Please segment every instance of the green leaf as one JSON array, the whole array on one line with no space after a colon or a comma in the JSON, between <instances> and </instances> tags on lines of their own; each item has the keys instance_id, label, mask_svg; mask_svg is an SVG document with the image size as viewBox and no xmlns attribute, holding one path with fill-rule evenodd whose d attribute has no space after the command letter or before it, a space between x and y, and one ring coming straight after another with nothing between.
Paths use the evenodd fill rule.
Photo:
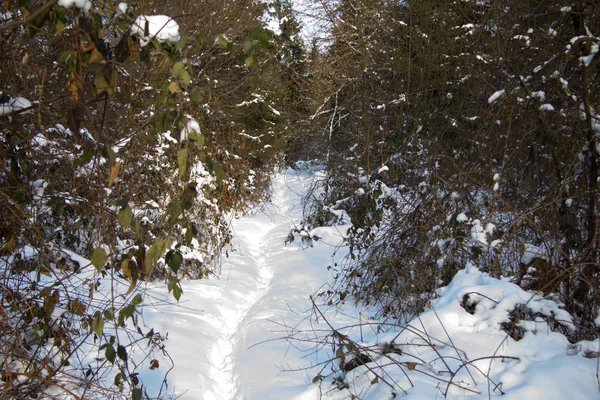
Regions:
<instances>
[{"instance_id":1,"label":"green leaf","mask_svg":"<svg viewBox=\"0 0 600 400\"><path fill-rule=\"evenodd\" d=\"M106 263L107 261L107 257L106 253L104 249L100 247L99 247L94 250L92 255L91 260L92 263L98 272L100 272Z\"/></svg>"},{"instance_id":2,"label":"green leaf","mask_svg":"<svg viewBox=\"0 0 600 400\"><path fill-rule=\"evenodd\" d=\"M249 67L254 63L255 59L253 54L245 59L245 66L247 67Z\"/></svg>"},{"instance_id":3,"label":"green leaf","mask_svg":"<svg viewBox=\"0 0 600 400\"><path fill-rule=\"evenodd\" d=\"M136 305L142 304L143 300L142 295L138 293L134 297L131 302L131 304Z\"/></svg>"},{"instance_id":4,"label":"green leaf","mask_svg":"<svg viewBox=\"0 0 600 400\"><path fill-rule=\"evenodd\" d=\"M260 34L259 32L258 38L261 44L265 47L269 47L270 45L270 39L268 34L264 31L263 30Z\"/></svg>"},{"instance_id":5,"label":"green leaf","mask_svg":"<svg viewBox=\"0 0 600 400\"><path fill-rule=\"evenodd\" d=\"M101 337L103 332L104 320L100 314L101 313L96 311L94 320L92 321L91 328L92 332L96 334L99 337Z\"/></svg>"},{"instance_id":6,"label":"green leaf","mask_svg":"<svg viewBox=\"0 0 600 400\"><path fill-rule=\"evenodd\" d=\"M221 183L224 176L224 171L220 164L214 162L212 168L217 180L217 183Z\"/></svg>"},{"instance_id":7,"label":"green leaf","mask_svg":"<svg viewBox=\"0 0 600 400\"><path fill-rule=\"evenodd\" d=\"M134 388L132 391L132 400L142 400L142 390L139 388Z\"/></svg>"},{"instance_id":8,"label":"green leaf","mask_svg":"<svg viewBox=\"0 0 600 400\"><path fill-rule=\"evenodd\" d=\"M179 175L179 179L182 181L187 181L188 171L189 167L188 160L188 150L189 149L185 148L179 151L177 160L178 160Z\"/></svg>"},{"instance_id":9,"label":"green leaf","mask_svg":"<svg viewBox=\"0 0 600 400\"><path fill-rule=\"evenodd\" d=\"M166 255L165 260L167 264L171 269L174 273L177 273L183 262L183 257L181 253L177 250L170 250Z\"/></svg>"},{"instance_id":10,"label":"green leaf","mask_svg":"<svg viewBox=\"0 0 600 400\"><path fill-rule=\"evenodd\" d=\"M94 82L95 88L96 86L97 94L101 94L104 90L108 90L109 85L104 76L101 72L96 74Z\"/></svg>"},{"instance_id":11,"label":"green leaf","mask_svg":"<svg viewBox=\"0 0 600 400\"><path fill-rule=\"evenodd\" d=\"M173 295L177 302L178 301L179 301L182 294L182 289L180 285L179 284L175 286L173 290Z\"/></svg>"},{"instance_id":12,"label":"green leaf","mask_svg":"<svg viewBox=\"0 0 600 400\"><path fill-rule=\"evenodd\" d=\"M193 230L190 224L186 229L185 235L184 238L184 242L188 247L191 243L193 238Z\"/></svg>"},{"instance_id":13,"label":"green leaf","mask_svg":"<svg viewBox=\"0 0 600 400\"><path fill-rule=\"evenodd\" d=\"M204 89L200 88L194 88L190 93L190 99L193 104L197 106L204 104L206 101L206 92Z\"/></svg>"},{"instance_id":14,"label":"green leaf","mask_svg":"<svg viewBox=\"0 0 600 400\"><path fill-rule=\"evenodd\" d=\"M116 154L113 150L111 146L107 145L105 145L103 149L103 156L108 159L109 162L108 163L109 165L113 165L116 161Z\"/></svg>"},{"instance_id":15,"label":"green leaf","mask_svg":"<svg viewBox=\"0 0 600 400\"><path fill-rule=\"evenodd\" d=\"M117 348L117 354L118 358L126 362L127 360L127 352L125 347L121 345L120 344Z\"/></svg>"},{"instance_id":16,"label":"green leaf","mask_svg":"<svg viewBox=\"0 0 600 400\"><path fill-rule=\"evenodd\" d=\"M186 90L189 86L191 82L191 77L188 71L184 70L182 70L178 78L178 82L182 89Z\"/></svg>"},{"instance_id":17,"label":"green leaf","mask_svg":"<svg viewBox=\"0 0 600 400\"><path fill-rule=\"evenodd\" d=\"M179 77L180 77L181 73L185 70L185 64L179 61L174 64L172 68L172 76L176 78Z\"/></svg>"},{"instance_id":18,"label":"green leaf","mask_svg":"<svg viewBox=\"0 0 600 400\"><path fill-rule=\"evenodd\" d=\"M120 224L124 227L129 227L131 224L133 218L133 214L131 208L128 206L121 208L118 213L118 220Z\"/></svg>"},{"instance_id":19,"label":"green leaf","mask_svg":"<svg viewBox=\"0 0 600 400\"><path fill-rule=\"evenodd\" d=\"M231 49L233 46L233 44L229 41L222 35L219 35L218 38L220 44L223 49L227 50L231 50Z\"/></svg>"},{"instance_id":20,"label":"green leaf","mask_svg":"<svg viewBox=\"0 0 600 400\"><path fill-rule=\"evenodd\" d=\"M244 44L243 50L245 55L248 55L253 54L257 46L257 44L255 41L251 40L246 40Z\"/></svg>"},{"instance_id":21,"label":"green leaf","mask_svg":"<svg viewBox=\"0 0 600 400\"><path fill-rule=\"evenodd\" d=\"M96 151L96 149L92 146L87 146L79 158L77 162L81 166L85 165L90 162Z\"/></svg>"},{"instance_id":22,"label":"green leaf","mask_svg":"<svg viewBox=\"0 0 600 400\"><path fill-rule=\"evenodd\" d=\"M105 350L105 356L107 360L114 364L116 353L116 352L112 344L108 344Z\"/></svg>"},{"instance_id":23,"label":"green leaf","mask_svg":"<svg viewBox=\"0 0 600 400\"><path fill-rule=\"evenodd\" d=\"M107 320L113 320L114 318L113 310L111 309L106 309L103 314L104 319Z\"/></svg>"},{"instance_id":24,"label":"green leaf","mask_svg":"<svg viewBox=\"0 0 600 400\"><path fill-rule=\"evenodd\" d=\"M179 283L179 279L172 279L168 284L168 288L169 292L173 292L173 296L178 302L180 298L182 293L182 289Z\"/></svg>"},{"instance_id":25,"label":"green leaf","mask_svg":"<svg viewBox=\"0 0 600 400\"><path fill-rule=\"evenodd\" d=\"M483 254L483 250L480 247L476 246L472 246L471 249L472 254L476 261L480 256L484 255Z\"/></svg>"},{"instance_id":26,"label":"green leaf","mask_svg":"<svg viewBox=\"0 0 600 400\"><path fill-rule=\"evenodd\" d=\"M126 199L120 199L115 202L116 206L123 208L128 206L128 200Z\"/></svg>"},{"instance_id":27,"label":"green leaf","mask_svg":"<svg viewBox=\"0 0 600 400\"><path fill-rule=\"evenodd\" d=\"M180 216L183 212L183 206L181 202L177 201L172 201L167 208L167 212L169 215L168 221L171 226L175 225L177 222Z\"/></svg>"},{"instance_id":28,"label":"green leaf","mask_svg":"<svg viewBox=\"0 0 600 400\"><path fill-rule=\"evenodd\" d=\"M199 147L197 148L202 148L203 144L204 146L205 139L203 135L193 130L189 132L189 139L193 141Z\"/></svg>"},{"instance_id":29,"label":"green leaf","mask_svg":"<svg viewBox=\"0 0 600 400\"><path fill-rule=\"evenodd\" d=\"M145 272L147 275L151 274L154 265L160 258L164 252L166 247L165 240L160 238L157 238L151 247L147 250L144 262Z\"/></svg>"},{"instance_id":30,"label":"green leaf","mask_svg":"<svg viewBox=\"0 0 600 400\"><path fill-rule=\"evenodd\" d=\"M175 49L177 50L181 50L186 45L190 35L183 33L180 35L180 39L175 45Z\"/></svg>"},{"instance_id":31,"label":"green leaf","mask_svg":"<svg viewBox=\"0 0 600 400\"><path fill-rule=\"evenodd\" d=\"M148 62L150 59L150 46L145 46L141 48L140 53L140 60L144 63Z\"/></svg>"},{"instance_id":32,"label":"green leaf","mask_svg":"<svg viewBox=\"0 0 600 400\"><path fill-rule=\"evenodd\" d=\"M130 304L120 310L118 319L119 325L123 324L127 318L132 318L134 314L135 310L135 306L136 305Z\"/></svg>"}]
</instances>

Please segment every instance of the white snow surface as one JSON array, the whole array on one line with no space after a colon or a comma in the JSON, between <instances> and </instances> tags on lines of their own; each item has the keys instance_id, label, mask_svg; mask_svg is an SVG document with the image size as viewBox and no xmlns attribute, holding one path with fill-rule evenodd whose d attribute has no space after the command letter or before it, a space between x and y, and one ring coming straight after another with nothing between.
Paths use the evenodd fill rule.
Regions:
<instances>
[{"instance_id":1,"label":"white snow surface","mask_svg":"<svg viewBox=\"0 0 600 400\"><path fill-rule=\"evenodd\" d=\"M309 330L311 303L309 296L331 278L327 267L335 246L342 240L341 228L317 228L311 235L319 234L320 239L313 248L305 249L300 242L284 244L292 225L301 221L302 211L300 196L314 177L311 173L299 173L289 170L274 177L271 202L260 208L251 216L233 220L232 227L235 235L234 246L238 249L223 261L221 278L182 282L183 292L180 305L165 305L160 299L172 301L172 297L162 285L156 285L151 291L157 305L144 307L144 319L146 324L161 332L169 332L167 347L176 365L169 375L170 393L185 399L287 399L309 387L314 376L302 370L282 373L282 369L308 368L316 358L301 359L307 354L292 347L284 339L292 327ZM154 381L158 386L149 388L149 392L157 391L161 383L158 378L170 367L169 361L160 359L161 370L147 371L143 378L146 383Z\"/></svg>"},{"instance_id":2,"label":"white snow surface","mask_svg":"<svg viewBox=\"0 0 600 400\"><path fill-rule=\"evenodd\" d=\"M394 397L423 400L448 398L452 399L501 397L505 399L597 399L600 395L597 375L598 359L582 357L600 349L600 340L570 344L563 334L554 332L540 316L531 321L524 318L517 324L525 333L518 341L500 328L509 320L509 313L518 304L524 304L535 315L552 317L563 324L563 332L572 329L571 317L553 301L523 290L508 279L495 279L470 264L457 274L449 285L438 290L437 297L421 316L400 327L388 319L386 332L377 332L372 310L345 305L342 310L320 305L328 321L340 332L360 345L373 361L344 374L337 380L345 385L340 389L334 383L334 375L327 376L319 383L312 384L314 376L331 374L330 366L314 366L334 356L331 346L323 346L315 352L313 328L322 334L329 329L320 317L319 323L310 318L312 306L309 296L322 289L331 278L332 253L337 250L335 261L347 254L347 247L340 247L347 226L315 228L308 236L321 238L306 249L298 239L285 245L291 227L301 222L302 210L300 196L317 174L287 170L274 177L271 201L248 216L233 220L234 244L237 250L224 259L220 278L182 282L183 294L180 304L172 304L172 298L162 284L154 284L144 299L154 299L152 304L144 306L144 323L163 333L168 332L167 348L175 364L169 375L169 393L179 399L220 400L238 399L257 400L279 399L302 400L390 399ZM156 392L171 363L165 357L156 371L145 369L141 376L149 393ZM383 355L374 352L387 342L396 350ZM285 340L293 331L302 340L291 343ZM479 224L483 233L492 233L494 226Z\"/></svg>"}]
</instances>

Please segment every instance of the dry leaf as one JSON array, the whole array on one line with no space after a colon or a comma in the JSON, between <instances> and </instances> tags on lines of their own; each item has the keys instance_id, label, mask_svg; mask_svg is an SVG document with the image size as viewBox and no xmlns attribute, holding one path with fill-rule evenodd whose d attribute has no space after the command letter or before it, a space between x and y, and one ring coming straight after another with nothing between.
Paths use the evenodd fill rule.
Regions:
<instances>
[{"instance_id":1,"label":"dry leaf","mask_svg":"<svg viewBox=\"0 0 600 400\"><path fill-rule=\"evenodd\" d=\"M102 54L98 51L96 47L94 47L91 53L91 55L89 61L90 64L97 60L102 59Z\"/></svg>"},{"instance_id":2,"label":"dry leaf","mask_svg":"<svg viewBox=\"0 0 600 400\"><path fill-rule=\"evenodd\" d=\"M113 183L119 171L120 165L120 163L119 162L115 162L110 168L110 172L108 184L109 188Z\"/></svg>"}]
</instances>

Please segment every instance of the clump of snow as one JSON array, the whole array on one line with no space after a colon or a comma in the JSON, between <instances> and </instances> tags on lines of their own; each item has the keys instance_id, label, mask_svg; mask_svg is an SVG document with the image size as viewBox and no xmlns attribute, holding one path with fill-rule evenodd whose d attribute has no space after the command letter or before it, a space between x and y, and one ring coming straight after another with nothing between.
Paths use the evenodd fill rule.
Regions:
<instances>
[{"instance_id":1,"label":"clump of snow","mask_svg":"<svg viewBox=\"0 0 600 400\"><path fill-rule=\"evenodd\" d=\"M164 15L139 15L136 19L131 28L131 34L139 37L140 46L146 46L152 39L156 38L161 43L177 43L180 39L179 26L171 17Z\"/></svg>"},{"instance_id":2,"label":"clump of snow","mask_svg":"<svg viewBox=\"0 0 600 400\"><path fill-rule=\"evenodd\" d=\"M90 10L92 5L90 0L59 0L57 5L67 8L75 7L80 9L86 13Z\"/></svg>"},{"instance_id":3,"label":"clump of snow","mask_svg":"<svg viewBox=\"0 0 600 400\"><path fill-rule=\"evenodd\" d=\"M196 120L192 119L192 120L188 121L186 125L182 130L180 134L180 142L182 142L188 139L189 137L189 133L191 132L195 132L199 134L201 133L200 127L198 122Z\"/></svg>"},{"instance_id":4,"label":"clump of snow","mask_svg":"<svg viewBox=\"0 0 600 400\"><path fill-rule=\"evenodd\" d=\"M488 104L492 104L494 102L505 93L505 90L503 89L493 93L488 99Z\"/></svg>"},{"instance_id":5,"label":"clump of snow","mask_svg":"<svg viewBox=\"0 0 600 400\"><path fill-rule=\"evenodd\" d=\"M381 174L381 173L389 171L389 167L385 165L384 165L378 169L378 173Z\"/></svg>"},{"instance_id":6,"label":"clump of snow","mask_svg":"<svg viewBox=\"0 0 600 400\"><path fill-rule=\"evenodd\" d=\"M543 91L534 91L536 92L532 92L532 96L537 98L541 100L542 101L544 101L546 97L546 93Z\"/></svg>"},{"instance_id":7,"label":"clump of snow","mask_svg":"<svg viewBox=\"0 0 600 400\"><path fill-rule=\"evenodd\" d=\"M523 249L523 253L521 257L521 263L527 265L528 265L536 258L548 259L548 252L544 249L535 245L527 243L525 244Z\"/></svg>"},{"instance_id":8,"label":"clump of snow","mask_svg":"<svg viewBox=\"0 0 600 400\"><path fill-rule=\"evenodd\" d=\"M127 3L122 2L118 4L118 13L121 14L126 14L128 7Z\"/></svg>"},{"instance_id":9,"label":"clump of snow","mask_svg":"<svg viewBox=\"0 0 600 400\"><path fill-rule=\"evenodd\" d=\"M456 217L456 221L459 222L467 222L469 220L465 213L461 213Z\"/></svg>"},{"instance_id":10,"label":"clump of snow","mask_svg":"<svg viewBox=\"0 0 600 400\"><path fill-rule=\"evenodd\" d=\"M551 104L547 103L546 104L542 104L539 108L540 111L554 111L555 109Z\"/></svg>"},{"instance_id":11,"label":"clump of snow","mask_svg":"<svg viewBox=\"0 0 600 400\"><path fill-rule=\"evenodd\" d=\"M20 110L29 108L33 105L30 101L25 98L21 97L17 97L9 100L8 102L0 104L0 116L8 115ZM23 112L23 114L32 113L32 110L28 110Z\"/></svg>"},{"instance_id":12,"label":"clump of snow","mask_svg":"<svg viewBox=\"0 0 600 400\"><path fill-rule=\"evenodd\" d=\"M5 11L7 12L0 12L0 23L8 22L8 21L12 20L13 16L11 12L9 11Z\"/></svg>"}]
</instances>

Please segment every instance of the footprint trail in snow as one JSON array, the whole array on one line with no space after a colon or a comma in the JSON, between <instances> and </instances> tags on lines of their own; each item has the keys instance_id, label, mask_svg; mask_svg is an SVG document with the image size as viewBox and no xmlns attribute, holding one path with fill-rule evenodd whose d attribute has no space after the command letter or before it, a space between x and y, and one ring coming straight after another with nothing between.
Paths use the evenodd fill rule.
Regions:
<instances>
[{"instance_id":1,"label":"footprint trail in snow","mask_svg":"<svg viewBox=\"0 0 600 400\"><path fill-rule=\"evenodd\" d=\"M290 398L311 383L312 376L300 369L309 365L310 361L302 358L305 354L289 347L284 339L287 334L284 324L297 324L305 318L311 307L309 296L330 278L327 270L334 248L324 243L338 244L342 236L334 232L309 251L302 251L297 244L284 245L292 224L300 222L302 216L301 195L316 176L311 173L288 170L274 177L271 201L250 216L235 220L232 224L236 251L224 260L220 279L210 279L182 282L183 294L180 305L147 307L144 312L145 323L162 332L168 332L167 348L176 365L168 375L169 383L168 393L183 399L214 400L247 399L275 399ZM159 387L161 371L144 372L144 382L153 382ZM167 298L166 288L152 288L155 297ZM163 374L169 364L166 360L161 366ZM296 372L282 372L282 368L301 370Z\"/></svg>"}]
</instances>

